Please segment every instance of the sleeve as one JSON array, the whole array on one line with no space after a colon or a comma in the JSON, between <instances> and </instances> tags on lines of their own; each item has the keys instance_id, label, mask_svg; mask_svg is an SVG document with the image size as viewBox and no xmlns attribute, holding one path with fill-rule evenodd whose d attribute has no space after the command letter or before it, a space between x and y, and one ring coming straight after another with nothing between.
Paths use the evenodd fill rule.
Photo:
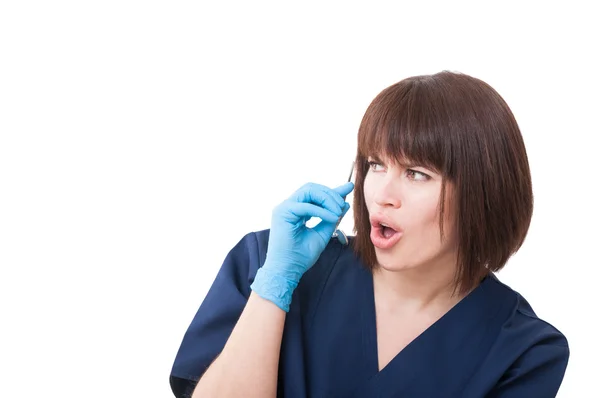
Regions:
<instances>
[{"instance_id":1,"label":"sleeve","mask_svg":"<svg viewBox=\"0 0 600 398\"><path fill-rule=\"evenodd\" d=\"M536 398L545 398L556 397L563 379L569 359L570 352L566 338L561 335L552 341L541 342L531 347L511 366L488 396L488 398L515 398L519 397Z\"/></svg>"},{"instance_id":2,"label":"sleeve","mask_svg":"<svg viewBox=\"0 0 600 398\"><path fill-rule=\"evenodd\" d=\"M264 260L264 254L259 241L265 242L266 237L257 237L257 233L248 233L233 247L227 255L216 276L214 281L185 333L175 358L170 375L170 385L174 395L179 398L189 397L198 381L203 374L222 350L241 314L247 302L250 292L250 286L258 269Z\"/></svg>"}]
</instances>

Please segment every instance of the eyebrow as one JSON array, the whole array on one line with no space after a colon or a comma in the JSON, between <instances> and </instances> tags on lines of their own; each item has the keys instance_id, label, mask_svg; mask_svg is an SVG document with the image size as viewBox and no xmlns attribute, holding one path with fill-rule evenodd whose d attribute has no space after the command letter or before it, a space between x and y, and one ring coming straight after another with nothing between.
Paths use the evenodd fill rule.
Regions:
<instances>
[{"instance_id":1,"label":"eyebrow","mask_svg":"<svg viewBox=\"0 0 600 398\"><path fill-rule=\"evenodd\" d=\"M424 165L421 165L412 161L408 160L405 160L398 163L399 166L405 168L413 168L417 167L425 169L432 173L439 174L439 173L435 168ZM370 155L366 158L371 158L375 161L381 163L385 163L379 155Z\"/></svg>"},{"instance_id":2,"label":"eyebrow","mask_svg":"<svg viewBox=\"0 0 600 398\"><path fill-rule=\"evenodd\" d=\"M402 161L397 163L403 167L420 167L422 166L417 166L417 164L409 161ZM370 158L368 157L372 158L375 161L382 163L385 163L379 155L371 155L367 157Z\"/></svg>"}]
</instances>

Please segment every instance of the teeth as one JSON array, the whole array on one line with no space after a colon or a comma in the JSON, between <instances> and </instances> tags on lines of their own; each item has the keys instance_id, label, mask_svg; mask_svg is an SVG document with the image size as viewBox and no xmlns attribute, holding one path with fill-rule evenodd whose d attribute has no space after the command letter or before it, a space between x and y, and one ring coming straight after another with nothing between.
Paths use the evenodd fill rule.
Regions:
<instances>
[{"instance_id":1,"label":"teeth","mask_svg":"<svg viewBox=\"0 0 600 398\"><path fill-rule=\"evenodd\" d=\"M384 223L380 223L382 226L390 228L389 227L388 225Z\"/></svg>"}]
</instances>

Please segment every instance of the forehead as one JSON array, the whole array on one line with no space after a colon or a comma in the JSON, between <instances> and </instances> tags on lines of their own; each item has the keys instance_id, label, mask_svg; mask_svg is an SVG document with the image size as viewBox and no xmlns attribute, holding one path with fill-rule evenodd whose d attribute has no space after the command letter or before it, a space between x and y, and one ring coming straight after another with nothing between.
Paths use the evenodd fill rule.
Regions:
<instances>
[{"instance_id":1,"label":"forehead","mask_svg":"<svg viewBox=\"0 0 600 398\"><path fill-rule=\"evenodd\" d=\"M396 129L390 128L387 129L381 128L363 134L359 143L359 152L367 157L371 156L383 164L400 167L412 167L417 166L424 167L439 174L444 174L448 163L444 156L448 151L444 150L439 137L436 138L434 134L425 133L419 134L405 127Z\"/></svg>"}]
</instances>

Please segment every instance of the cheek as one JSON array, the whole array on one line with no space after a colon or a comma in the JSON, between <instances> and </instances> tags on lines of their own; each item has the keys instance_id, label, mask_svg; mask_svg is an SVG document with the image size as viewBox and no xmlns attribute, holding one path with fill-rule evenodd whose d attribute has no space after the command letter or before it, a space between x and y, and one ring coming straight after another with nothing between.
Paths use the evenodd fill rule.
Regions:
<instances>
[{"instance_id":1,"label":"cheek","mask_svg":"<svg viewBox=\"0 0 600 398\"><path fill-rule=\"evenodd\" d=\"M363 182L363 196L366 204L369 209L369 211L373 201L373 193L374 191L372 182L368 175L367 175Z\"/></svg>"},{"instance_id":2,"label":"cheek","mask_svg":"<svg viewBox=\"0 0 600 398\"><path fill-rule=\"evenodd\" d=\"M410 196L405 197L403 205L404 209L404 224L408 233L415 239L419 241L425 241L435 246L439 244L441 235L440 224L439 192L430 192L426 194ZM452 213L447 203L444 210L444 242L453 244L455 238L453 220L448 216Z\"/></svg>"},{"instance_id":3,"label":"cheek","mask_svg":"<svg viewBox=\"0 0 600 398\"><path fill-rule=\"evenodd\" d=\"M433 233L439 229L439 215L438 202L435 198L425 197L420 197L413 200L405 200L404 205L409 223L414 226L427 230Z\"/></svg>"}]
</instances>

